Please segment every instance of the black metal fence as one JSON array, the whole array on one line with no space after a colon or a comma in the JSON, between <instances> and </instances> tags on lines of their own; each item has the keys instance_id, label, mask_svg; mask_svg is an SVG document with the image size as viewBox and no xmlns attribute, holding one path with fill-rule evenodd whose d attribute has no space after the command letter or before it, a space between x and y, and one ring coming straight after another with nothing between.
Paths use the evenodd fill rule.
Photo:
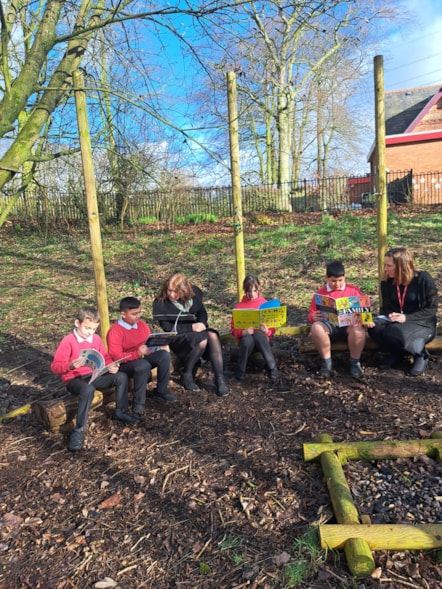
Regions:
<instances>
[{"instance_id":1,"label":"black metal fence","mask_svg":"<svg viewBox=\"0 0 442 589\"><path fill-rule=\"evenodd\" d=\"M278 187L267 185L243 186L241 190L243 213L260 212L303 212L349 210L376 206L375 177L366 175L304 180L289 183ZM178 188L165 191L152 190L132 193L123 198L118 198L115 194L98 191L99 210L103 223L117 222L123 213L125 219L131 222L156 221L170 223L190 215L212 215L218 218L233 216L232 187L213 187L209 188ZM31 218L39 220L85 222L87 218L86 199L83 193L62 193L54 189L35 189L20 196L12 211L12 217ZM428 205L442 203L442 173L438 172L415 175L410 171L402 172L389 172L387 178L387 194L389 202L397 204L411 203ZM11 196L4 195L2 205L6 206Z\"/></svg>"}]
</instances>

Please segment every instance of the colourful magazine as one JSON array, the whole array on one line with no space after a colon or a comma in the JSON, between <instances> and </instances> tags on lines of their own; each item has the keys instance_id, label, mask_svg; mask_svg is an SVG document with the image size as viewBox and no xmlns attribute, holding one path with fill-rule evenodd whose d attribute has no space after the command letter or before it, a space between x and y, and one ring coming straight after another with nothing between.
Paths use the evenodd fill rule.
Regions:
<instances>
[{"instance_id":1,"label":"colourful magazine","mask_svg":"<svg viewBox=\"0 0 442 589\"><path fill-rule=\"evenodd\" d=\"M371 304L370 299L367 295L336 298L324 295L315 294L315 301L317 309L321 311L323 320L335 326L341 327L355 325L365 325L373 321L371 310Z\"/></svg>"}]
</instances>

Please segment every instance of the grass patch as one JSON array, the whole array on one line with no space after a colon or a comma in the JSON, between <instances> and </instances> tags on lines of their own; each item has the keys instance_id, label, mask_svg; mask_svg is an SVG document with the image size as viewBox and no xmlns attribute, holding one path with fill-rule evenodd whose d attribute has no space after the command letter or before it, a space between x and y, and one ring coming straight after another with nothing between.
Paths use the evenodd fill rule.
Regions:
<instances>
[{"instance_id":1,"label":"grass patch","mask_svg":"<svg viewBox=\"0 0 442 589\"><path fill-rule=\"evenodd\" d=\"M229 557L232 561L235 566L240 566L248 562L248 560L244 552L243 539L233 534L227 534L218 544L220 551L224 551L228 553Z\"/></svg>"},{"instance_id":2,"label":"grass patch","mask_svg":"<svg viewBox=\"0 0 442 589\"><path fill-rule=\"evenodd\" d=\"M285 216L280 225L276 224L278 217L273 217L273 225L244 227L245 271L259 275L266 298L278 298L288 306L288 325L304 325L312 293L324 282L325 263L333 258L343 259L346 267L348 281L357 285L372 298L375 312L378 299L378 280L375 212L360 214L356 212L337 215ZM229 331L230 311L237 299L234 233L224 222L167 230L149 227L126 232L115 229L104 232L102 237L108 299L111 319L116 318L119 298L132 295L142 299L145 319L151 321L152 301L164 280L171 272L182 271L204 290L211 326L223 332ZM87 230L45 235L24 228L18 236L14 228L3 228L0 233L0 270L2 277L0 288L4 310L2 319L4 332L32 341L34 345L53 348L71 326L78 307L85 304L94 304L96 300L89 234ZM438 283L442 245L440 239L442 220L438 211L421 211L413 213L407 208L390 212L388 222L388 245L407 245L415 254L418 267L429 271Z\"/></svg>"},{"instance_id":3,"label":"grass patch","mask_svg":"<svg viewBox=\"0 0 442 589\"><path fill-rule=\"evenodd\" d=\"M285 587L290 588L299 586L315 576L320 567L324 564L326 558L326 554L320 547L319 539L317 530L313 528L307 531L303 536L295 539L294 544L294 551L293 558L295 562L289 564L284 568Z\"/></svg>"}]
</instances>

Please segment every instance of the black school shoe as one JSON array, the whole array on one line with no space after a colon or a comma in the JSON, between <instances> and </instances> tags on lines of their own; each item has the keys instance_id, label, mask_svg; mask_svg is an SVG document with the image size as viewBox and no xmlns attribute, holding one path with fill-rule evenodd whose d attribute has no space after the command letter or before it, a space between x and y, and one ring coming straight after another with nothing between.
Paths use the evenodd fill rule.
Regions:
<instances>
[{"instance_id":1,"label":"black school shoe","mask_svg":"<svg viewBox=\"0 0 442 589\"><path fill-rule=\"evenodd\" d=\"M83 445L84 434L83 430L74 429L72 432L70 437L68 449L72 452L76 452L81 450Z\"/></svg>"},{"instance_id":2,"label":"black school shoe","mask_svg":"<svg viewBox=\"0 0 442 589\"><path fill-rule=\"evenodd\" d=\"M332 363L331 359L326 359L328 360L323 360L322 359L320 368L318 372L320 378L324 379L328 379L331 377L332 367Z\"/></svg>"},{"instance_id":3,"label":"black school shoe","mask_svg":"<svg viewBox=\"0 0 442 589\"><path fill-rule=\"evenodd\" d=\"M362 375L362 370L361 365L359 360L351 358L349 361L349 373L352 377L357 379L361 377Z\"/></svg>"},{"instance_id":4,"label":"black school shoe","mask_svg":"<svg viewBox=\"0 0 442 589\"><path fill-rule=\"evenodd\" d=\"M136 415L132 415L127 413L120 409L115 409L115 411L113 417L114 420L126 423L138 423L141 421L141 417Z\"/></svg>"},{"instance_id":5,"label":"black school shoe","mask_svg":"<svg viewBox=\"0 0 442 589\"><path fill-rule=\"evenodd\" d=\"M141 418L144 414L145 409L144 405L139 404L135 404L133 407L133 411L135 415Z\"/></svg>"},{"instance_id":6,"label":"black school shoe","mask_svg":"<svg viewBox=\"0 0 442 589\"><path fill-rule=\"evenodd\" d=\"M279 380L279 372L277 368L275 367L268 371L268 376L270 380L274 383L277 383Z\"/></svg>"},{"instance_id":7,"label":"black school shoe","mask_svg":"<svg viewBox=\"0 0 442 589\"><path fill-rule=\"evenodd\" d=\"M414 356L414 361L409 371L409 376L418 376L424 373L428 365L429 359L429 354L425 349L422 354Z\"/></svg>"},{"instance_id":8,"label":"black school shoe","mask_svg":"<svg viewBox=\"0 0 442 589\"><path fill-rule=\"evenodd\" d=\"M245 376L245 372L243 372L243 371L239 369L235 371L234 376L236 380L241 381L243 380Z\"/></svg>"},{"instance_id":9,"label":"black school shoe","mask_svg":"<svg viewBox=\"0 0 442 589\"><path fill-rule=\"evenodd\" d=\"M155 389L152 394L152 399L161 402L169 403L173 403L177 402L177 398L169 392L167 391L160 393Z\"/></svg>"}]
</instances>

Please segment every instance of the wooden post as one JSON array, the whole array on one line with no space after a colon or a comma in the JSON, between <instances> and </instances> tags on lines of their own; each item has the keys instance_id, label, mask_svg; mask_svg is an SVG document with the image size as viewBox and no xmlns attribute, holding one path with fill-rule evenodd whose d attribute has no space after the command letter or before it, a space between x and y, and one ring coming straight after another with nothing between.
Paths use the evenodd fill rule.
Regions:
<instances>
[{"instance_id":1,"label":"wooden post","mask_svg":"<svg viewBox=\"0 0 442 589\"><path fill-rule=\"evenodd\" d=\"M430 550L442 548L442 524L422 524L418 525L400 524L360 524L356 525L332 524L319 525L321 547L327 549L342 549L350 539L365 539L372 550Z\"/></svg>"},{"instance_id":2,"label":"wooden post","mask_svg":"<svg viewBox=\"0 0 442 589\"><path fill-rule=\"evenodd\" d=\"M407 458L422 455L429 455L437 457L438 453L442 450L442 439L436 437L427 439L396 441L389 440L333 443L307 443L303 445L304 461L310 461L320 458L323 452L336 452L347 460L379 460L384 459Z\"/></svg>"},{"instance_id":3,"label":"wooden post","mask_svg":"<svg viewBox=\"0 0 442 589\"><path fill-rule=\"evenodd\" d=\"M237 284L237 296L240 301L242 297L242 285L244 280L245 274L244 239L243 230L243 218L240 179L238 127L237 97L236 88L236 77L234 72L227 72L227 87L229 126L230 151L233 209L233 222L235 241Z\"/></svg>"},{"instance_id":4,"label":"wooden post","mask_svg":"<svg viewBox=\"0 0 442 589\"><path fill-rule=\"evenodd\" d=\"M386 250L387 236L387 198L386 143L385 114L384 83L383 56L377 55L374 59L375 112L375 129L376 157L375 164L376 184L377 222L378 256L378 270L379 280L383 275L384 258ZM380 291L379 289L380 301L382 301Z\"/></svg>"},{"instance_id":5,"label":"wooden post","mask_svg":"<svg viewBox=\"0 0 442 589\"><path fill-rule=\"evenodd\" d=\"M335 516L339 524L356 524L356 527L360 525L358 512L356 508L339 459L333 452L328 451L321 454L320 459L330 496ZM348 537L343 547L346 558L350 571L357 577L365 577L371 574L375 567L374 560L367 542L362 538ZM332 443L331 437L326 434L322 434L319 438L319 442Z\"/></svg>"},{"instance_id":6,"label":"wooden post","mask_svg":"<svg viewBox=\"0 0 442 589\"><path fill-rule=\"evenodd\" d=\"M106 344L106 334L110 327L105 275L102 248L100 225L91 146L83 79L82 73L78 70L73 73L73 83L75 91L75 99L83 169L86 197L93 264L95 279L95 285L97 304L101 319L100 330L102 339Z\"/></svg>"}]
</instances>

